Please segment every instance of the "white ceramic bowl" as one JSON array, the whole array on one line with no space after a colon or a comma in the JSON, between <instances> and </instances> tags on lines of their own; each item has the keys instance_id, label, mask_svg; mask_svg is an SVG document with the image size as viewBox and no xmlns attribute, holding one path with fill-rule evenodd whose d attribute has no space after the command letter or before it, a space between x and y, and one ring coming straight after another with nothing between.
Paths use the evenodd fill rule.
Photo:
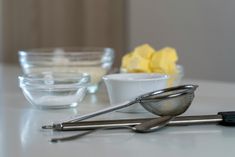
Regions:
<instances>
[{"instance_id":1,"label":"white ceramic bowl","mask_svg":"<svg viewBox=\"0 0 235 157\"><path fill-rule=\"evenodd\" d=\"M133 99L142 94L153 91L165 88L167 87L167 83L168 77L167 75L158 74L138 73L121 73L117 74L112 74L104 76L103 79L107 88L109 98L111 106L112 105L116 105L130 100ZM122 109L119 111L130 112L141 112L145 111L141 105L138 104Z\"/></svg>"},{"instance_id":2,"label":"white ceramic bowl","mask_svg":"<svg viewBox=\"0 0 235 157\"><path fill-rule=\"evenodd\" d=\"M72 107L76 107L83 99L86 93L87 87L89 85L90 77L88 74L84 73L63 73L47 72L45 73L29 75L19 76L19 85L23 92L23 93L28 101L34 106L40 108L48 108L55 109Z\"/></svg>"},{"instance_id":3,"label":"white ceramic bowl","mask_svg":"<svg viewBox=\"0 0 235 157\"><path fill-rule=\"evenodd\" d=\"M175 74L170 75L168 74L164 74L168 76L167 87L177 86L181 84L180 83L182 79L184 76L184 67L182 65L178 65L176 66L177 70L177 73ZM121 68L120 71L122 73L130 73L125 69Z\"/></svg>"},{"instance_id":4,"label":"white ceramic bowl","mask_svg":"<svg viewBox=\"0 0 235 157\"><path fill-rule=\"evenodd\" d=\"M98 88L103 76L108 73L112 66L114 58L114 50L110 48L89 48L83 47L85 48L74 47L76 48L50 48L44 49L46 48L26 50L22 50L18 52L20 64L25 75L26 74L46 72L50 71L51 72L69 72L88 73L91 77L91 83L87 90L91 93L95 93Z\"/></svg>"}]
</instances>

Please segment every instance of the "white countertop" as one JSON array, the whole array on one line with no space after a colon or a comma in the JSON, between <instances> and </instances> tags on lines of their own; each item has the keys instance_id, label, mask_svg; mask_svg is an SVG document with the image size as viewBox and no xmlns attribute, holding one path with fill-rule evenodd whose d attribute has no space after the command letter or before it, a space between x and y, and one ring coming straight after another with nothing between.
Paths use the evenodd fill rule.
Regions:
<instances>
[{"instance_id":1,"label":"white countertop","mask_svg":"<svg viewBox=\"0 0 235 157\"><path fill-rule=\"evenodd\" d=\"M19 68L12 66L0 66L0 153L0 157L25 157L32 156L36 157L47 156L57 157L68 156L94 156L98 157L111 156L115 157L126 156L172 156L177 157L188 156L192 157L205 156L209 157L234 156L235 152L235 127L226 127L218 125L212 125L170 126L153 133L144 134L134 133L127 129L113 130L105 130L96 132L79 139L72 141L53 144L49 142L50 137L55 137L75 134L78 132L55 132L48 130L41 130L42 125L47 124L78 114L85 114L108 106L108 100L106 90L103 84L96 95L87 95L83 103L76 108L72 109L54 110L40 110L32 107L26 100L18 86L17 77L19 74ZM199 86L194 100L190 108L183 115L192 115L215 114L220 111L228 111L235 110L235 83L230 83L210 81L194 80L184 80L184 83L198 84ZM150 113L131 114L116 112L95 118L98 119L132 118L136 117L153 117Z\"/></svg>"}]
</instances>

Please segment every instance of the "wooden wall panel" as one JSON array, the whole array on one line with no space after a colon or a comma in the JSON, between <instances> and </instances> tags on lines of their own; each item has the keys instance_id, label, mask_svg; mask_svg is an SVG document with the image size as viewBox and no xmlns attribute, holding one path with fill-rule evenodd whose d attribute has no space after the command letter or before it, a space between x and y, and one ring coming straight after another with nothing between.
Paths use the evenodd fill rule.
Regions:
<instances>
[{"instance_id":1,"label":"wooden wall panel","mask_svg":"<svg viewBox=\"0 0 235 157\"><path fill-rule=\"evenodd\" d=\"M2 0L2 20L2 40L0 45L2 50L0 58L3 62L12 63L17 63L17 51L20 49L47 47L68 46L106 46L113 47L117 52L117 59L115 65L119 65L121 56L125 50L125 0L69 0L20 0Z\"/></svg>"}]
</instances>

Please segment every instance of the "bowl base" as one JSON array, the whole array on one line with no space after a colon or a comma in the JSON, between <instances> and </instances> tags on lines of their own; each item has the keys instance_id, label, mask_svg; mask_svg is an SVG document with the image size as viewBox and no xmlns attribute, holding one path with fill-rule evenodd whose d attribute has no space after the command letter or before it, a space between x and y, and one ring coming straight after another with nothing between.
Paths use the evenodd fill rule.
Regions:
<instances>
[{"instance_id":1,"label":"bowl base","mask_svg":"<svg viewBox=\"0 0 235 157\"><path fill-rule=\"evenodd\" d=\"M99 85L98 84L94 84L92 85L91 85L87 88L88 92L88 93L93 94L97 92Z\"/></svg>"},{"instance_id":2,"label":"bowl base","mask_svg":"<svg viewBox=\"0 0 235 157\"><path fill-rule=\"evenodd\" d=\"M52 110L57 109L63 109L74 108L78 106L78 104L76 101L75 103L69 104L65 105L67 104L63 105L35 105L33 106L39 109L54 109Z\"/></svg>"}]
</instances>

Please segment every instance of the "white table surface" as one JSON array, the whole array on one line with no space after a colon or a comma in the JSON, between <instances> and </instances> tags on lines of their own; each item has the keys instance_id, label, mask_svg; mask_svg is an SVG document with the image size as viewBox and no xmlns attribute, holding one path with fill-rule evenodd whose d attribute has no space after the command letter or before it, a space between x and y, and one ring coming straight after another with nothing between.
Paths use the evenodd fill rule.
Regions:
<instances>
[{"instance_id":1,"label":"white table surface","mask_svg":"<svg viewBox=\"0 0 235 157\"><path fill-rule=\"evenodd\" d=\"M227 127L216 125L209 125L173 126L165 128L156 132L145 134L138 134L125 129L117 130L105 130L96 132L79 139L72 141L53 144L49 142L50 137L55 137L75 134L78 132L55 132L48 130L42 130L40 129L43 124L48 124L78 114L83 114L97 110L108 106L108 100L106 90L103 84L96 95L87 95L84 102L74 109L52 110L41 110L34 108L27 102L18 86L18 82L17 77L20 72L18 67L14 66L0 66L0 157L36 157L49 156L53 157L76 156L93 156L100 157L111 156L115 157L126 156L172 156L177 157L188 156L193 157L206 156L208 157L235 156L235 127ZM235 83L231 83L197 80L184 80L184 83L198 84L199 88L196 92L196 96L190 108L183 115L192 115L215 114L220 111L226 111L235 110ZM98 117L95 119L135 118L133 117L152 117L153 115L147 113L135 114L131 114L116 112Z\"/></svg>"}]
</instances>

